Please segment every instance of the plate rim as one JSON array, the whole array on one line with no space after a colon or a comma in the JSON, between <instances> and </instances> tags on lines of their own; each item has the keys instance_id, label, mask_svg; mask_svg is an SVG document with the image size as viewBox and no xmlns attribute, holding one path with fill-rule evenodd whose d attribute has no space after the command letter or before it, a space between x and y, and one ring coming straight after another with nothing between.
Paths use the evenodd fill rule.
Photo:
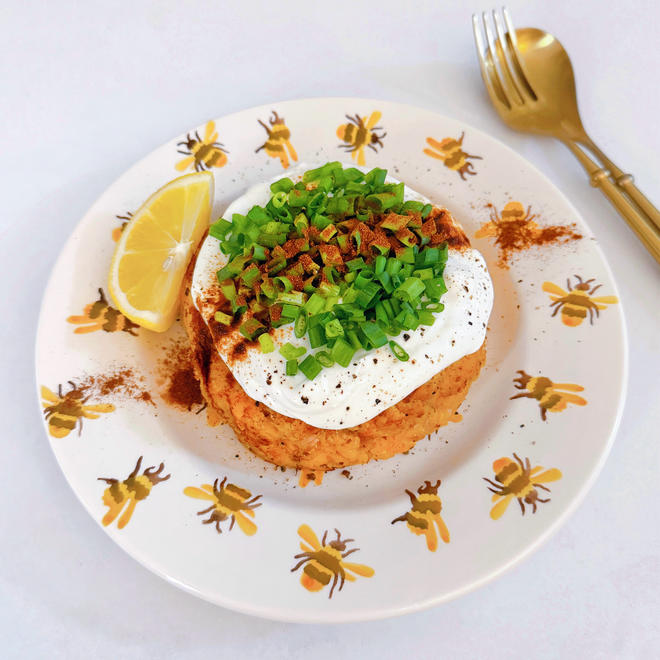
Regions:
<instances>
[{"instance_id":1,"label":"plate rim","mask_svg":"<svg viewBox=\"0 0 660 660\"><path fill-rule=\"evenodd\" d=\"M244 108L212 119L218 121L288 103L319 103L325 101L370 104L386 104L396 106L407 112L420 110L436 115L439 119L462 124L466 129L495 144L509 155L517 159L542 180L544 185L557 194L596 239L591 245L600 260L618 298L618 316L621 333L621 360L622 380L619 387L616 413L606 442L597 460L562 513L529 543L503 563L491 570L485 575L449 592L401 607L366 608L359 614L342 615L342 611L301 610L293 608L274 609L252 605L204 592L162 570L135 548L128 549L126 542L112 535L109 527L104 527L85 499L79 495L63 466L43 420L39 377L38 349L44 315L45 302L53 285L53 275L63 261L65 249L72 237L86 221L90 212L107 193L130 172L152 157L154 153L181 135L180 133L163 142L134 162L102 190L71 230L50 270L41 298L35 336L34 354L34 371L37 407L51 451L66 481L76 498L95 522L114 543L139 564L172 585L207 602L244 614L269 620L293 623L326 624L361 622L385 619L426 610L475 591L507 573L534 553L562 527L582 503L600 474L616 440L626 403L629 383L629 344L624 301L608 260L589 224L573 203L553 181L533 163L498 138L467 122L427 107L385 99L344 96L339 95L292 98Z\"/></svg>"}]
</instances>

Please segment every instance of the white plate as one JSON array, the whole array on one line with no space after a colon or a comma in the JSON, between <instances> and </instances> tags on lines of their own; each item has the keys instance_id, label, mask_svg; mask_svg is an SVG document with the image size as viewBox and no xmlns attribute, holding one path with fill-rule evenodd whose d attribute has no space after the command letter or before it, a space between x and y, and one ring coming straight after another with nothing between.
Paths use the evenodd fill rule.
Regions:
<instances>
[{"instance_id":1,"label":"white plate","mask_svg":"<svg viewBox=\"0 0 660 660\"><path fill-rule=\"evenodd\" d=\"M530 209L538 226L575 224L583 239L515 253L508 269L499 267L494 237L472 240L487 258L495 289L495 303L489 328L487 364L462 407L463 421L419 442L408 455L350 468L350 480L338 471L326 475L322 485L299 488L297 475L262 462L245 450L228 428L210 429L202 416L170 409L158 396L158 365L164 348L183 333L178 323L167 335L98 331L80 334L66 318L81 314L105 285L119 216L136 209L151 192L179 174L183 135L162 146L130 169L101 196L78 225L57 261L43 300L36 346L37 383L56 393L60 383L64 393L87 376L126 364L145 377L145 388L154 394L156 407L126 397L94 396L84 406L112 404L116 410L99 414L63 437L53 437L48 420L44 420L54 453L70 485L94 519L101 523L108 509L102 498L108 485L99 476L126 480L141 455L141 470L164 463L163 477L136 506L128 523L119 529L120 516L104 527L111 538L145 566L191 593L232 609L269 618L305 622L335 622L365 620L412 612L458 596L501 574L541 544L577 505L597 475L610 448L622 411L627 377L627 347L621 306L611 273L593 236L571 204L544 176L507 147L463 123L422 109L376 100L335 98L291 101L250 109L214 121L227 155L215 168L215 218L249 185L284 171L282 162L259 148L268 138L263 126L275 112L285 121L299 163L342 159L337 129L356 113L365 119L380 111L382 145L364 151L367 166L380 166L453 213L471 236L513 200ZM345 561L372 567L374 576L357 576L329 598L330 584L315 593L300 583L306 564L292 573L301 552L299 530L305 524L321 539L325 530L353 540L346 549L360 548ZM183 489L212 483L218 477L260 496L253 520L258 530L252 536L225 520L221 535L196 512L212 504L188 497ZM484 478L495 480L493 462L504 467L515 455L543 468L534 474L551 492L538 488L537 512L513 498L498 519L490 516L495 503ZM405 521L391 524L412 506L406 490L415 491L426 482L442 482L437 492L450 540L430 552L425 537L413 534ZM567 325L569 305L553 302L544 281L566 289L578 283L577 276L601 285L594 297L608 297L598 315L575 326ZM426 154L427 139L459 138L464 132L462 151L470 155L471 170L461 172ZM514 386L519 370L558 384L555 404L542 420L540 402ZM125 486L119 484L112 491L120 499ZM207 126L197 127L202 140Z\"/></svg>"}]
</instances>

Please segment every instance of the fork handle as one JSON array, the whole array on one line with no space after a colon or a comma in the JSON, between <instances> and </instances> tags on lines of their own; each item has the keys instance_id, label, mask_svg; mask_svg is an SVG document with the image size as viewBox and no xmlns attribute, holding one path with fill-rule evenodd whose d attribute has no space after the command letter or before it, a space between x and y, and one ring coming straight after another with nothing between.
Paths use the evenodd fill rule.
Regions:
<instances>
[{"instance_id":1,"label":"fork handle","mask_svg":"<svg viewBox=\"0 0 660 660\"><path fill-rule=\"evenodd\" d=\"M647 216L642 214L634 205L630 203L620 188L610 180L610 172L602 167L588 156L575 142L568 140L563 141L580 162L590 177L591 185L599 188L608 199L646 247L656 261L660 264L660 230Z\"/></svg>"},{"instance_id":2,"label":"fork handle","mask_svg":"<svg viewBox=\"0 0 660 660\"><path fill-rule=\"evenodd\" d=\"M582 142L603 164L608 169L618 186L624 190L628 195L651 220L660 229L660 212L634 183L634 179L631 174L625 173L612 162L588 136Z\"/></svg>"}]
</instances>

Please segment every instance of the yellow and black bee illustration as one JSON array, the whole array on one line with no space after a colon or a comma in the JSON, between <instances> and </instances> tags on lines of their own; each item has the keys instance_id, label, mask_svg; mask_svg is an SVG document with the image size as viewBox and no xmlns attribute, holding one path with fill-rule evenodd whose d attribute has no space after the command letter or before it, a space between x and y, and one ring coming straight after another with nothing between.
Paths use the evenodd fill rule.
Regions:
<instances>
[{"instance_id":1,"label":"yellow and black bee illustration","mask_svg":"<svg viewBox=\"0 0 660 660\"><path fill-rule=\"evenodd\" d=\"M176 152L188 156L175 164L175 168L180 171L183 171L193 164L196 171L200 171L216 167L223 167L227 162L227 151L221 143L217 142L218 134L215 129L215 124L212 120L206 124L203 140L199 135L198 130L191 134L187 134L186 139L176 144L184 149L178 149Z\"/></svg>"},{"instance_id":2,"label":"yellow and black bee illustration","mask_svg":"<svg viewBox=\"0 0 660 660\"><path fill-rule=\"evenodd\" d=\"M118 242L126 226L132 218L132 212L127 212L126 215L116 215L117 220L121 221L120 227L115 227L112 232L112 239L116 242Z\"/></svg>"},{"instance_id":3,"label":"yellow and black bee illustration","mask_svg":"<svg viewBox=\"0 0 660 660\"><path fill-rule=\"evenodd\" d=\"M526 458L524 463L514 452L515 462L507 457L503 457L493 462L493 470L495 474L495 482L487 478L483 478L489 485L488 490L494 493L491 501L496 502L490 512L491 518L495 520L501 517L514 497L518 500L523 516L525 512L525 504L532 506L532 512L536 513L538 503L547 503L549 499L541 499L537 490L539 488L549 492L548 488L541 484L559 480L562 476L561 471L555 468L540 472L544 467L538 466L531 468L530 459Z\"/></svg>"},{"instance_id":4,"label":"yellow and black bee illustration","mask_svg":"<svg viewBox=\"0 0 660 660\"><path fill-rule=\"evenodd\" d=\"M311 527L303 523L298 530L298 534L304 540L299 544L303 552L294 556L295 560L302 558L290 571L294 572L304 565L300 581L307 590L314 592L320 591L332 581L329 595L330 599L339 580L339 592L343 587L346 580L355 581L356 577L352 573L365 577L371 577L375 574L373 568L365 565L346 562L345 558L360 549L346 550L347 544L353 542L353 539L342 539L339 531L335 528L336 538L326 543L328 532L324 532L321 543Z\"/></svg>"},{"instance_id":5,"label":"yellow and black bee illustration","mask_svg":"<svg viewBox=\"0 0 660 660\"><path fill-rule=\"evenodd\" d=\"M325 471L319 470L308 470L302 469L300 472L298 484L300 488L305 488L309 483L313 483L317 486L321 485L325 475Z\"/></svg>"},{"instance_id":6,"label":"yellow and black bee illustration","mask_svg":"<svg viewBox=\"0 0 660 660\"><path fill-rule=\"evenodd\" d=\"M619 303L617 298L613 296L592 297L594 292L603 285L591 286L594 278L584 281L580 276L574 275L578 282L575 287L571 287L570 278L567 278L567 292L553 282L545 281L541 288L550 295L552 301L550 306L554 308L552 318L561 310L561 319L564 324L571 327L575 327L581 324L589 313L590 324L593 325L594 313L599 317L599 311L606 309L608 305Z\"/></svg>"},{"instance_id":7,"label":"yellow and black bee illustration","mask_svg":"<svg viewBox=\"0 0 660 660\"><path fill-rule=\"evenodd\" d=\"M266 141L254 151L257 153L264 148L266 153L270 157L279 159L283 168L287 169L290 163L289 157L294 161L298 160L297 154L293 146L290 141L291 135L290 129L286 126L284 118L279 116L276 111L272 110L272 117L268 119L270 127L260 119L256 121L266 130L268 137Z\"/></svg>"},{"instance_id":8,"label":"yellow and black bee illustration","mask_svg":"<svg viewBox=\"0 0 660 660\"><path fill-rule=\"evenodd\" d=\"M532 377L523 371L518 369L519 378L513 380L517 389L526 391L510 397L510 399L531 398L538 400L542 420L546 422L547 412L560 412L566 409L569 403L582 406L588 404L585 399L570 392L580 392L585 389L581 386L569 383L553 383L548 377Z\"/></svg>"},{"instance_id":9,"label":"yellow and black bee illustration","mask_svg":"<svg viewBox=\"0 0 660 660\"><path fill-rule=\"evenodd\" d=\"M102 520L102 524L106 526L112 523L122 511L126 507L119 519L117 525L118 529L124 528L130 520L137 503L146 499L149 495L153 486L169 479L171 475L161 476L161 473L164 469L164 463L160 464L158 468L154 466L147 468L139 475L139 471L144 457L140 456L133 470L127 478L122 481L114 478L97 478L109 484L103 494L103 503L109 508Z\"/></svg>"},{"instance_id":10,"label":"yellow and black bee illustration","mask_svg":"<svg viewBox=\"0 0 660 660\"><path fill-rule=\"evenodd\" d=\"M442 481L438 480L433 486L429 480L419 487L416 496L410 489L405 491L410 498L413 507L406 513L393 520L392 524L404 520L411 532L417 535L425 535L428 549L433 552L438 548L438 534L445 544L450 542L450 534L441 516L442 504L437 492Z\"/></svg>"},{"instance_id":11,"label":"yellow and black bee illustration","mask_svg":"<svg viewBox=\"0 0 660 660\"><path fill-rule=\"evenodd\" d=\"M187 487L183 491L185 495L197 499L210 501L213 503L208 508L198 512L197 516L210 514L203 524L215 524L216 532L221 533L220 523L230 518L229 532L233 529L234 524L237 523L242 532L249 536L256 534L257 528L253 521L245 516L254 517L253 509L259 507L262 503L255 503L263 496L259 495L253 497L250 491L230 483L226 485L227 477L225 477L219 485L217 478L213 485L205 484L201 488Z\"/></svg>"},{"instance_id":12,"label":"yellow and black bee illustration","mask_svg":"<svg viewBox=\"0 0 660 660\"><path fill-rule=\"evenodd\" d=\"M376 126L382 115L380 111L373 111L365 123L364 119L357 114L353 117L347 114L346 116L350 123L340 125L337 129L337 137L345 143L338 146L344 148L359 165L365 165L366 162L364 150L366 146L377 152L377 146L383 147L382 139L386 137L387 133L378 134L377 131L383 131L382 127Z\"/></svg>"},{"instance_id":13,"label":"yellow and black bee illustration","mask_svg":"<svg viewBox=\"0 0 660 660\"><path fill-rule=\"evenodd\" d=\"M424 153L429 156L442 161L445 166L459 173L461 179L466 180L464 175L475 175L478 173L474 169L473 164L468 161L471 159L482 159L482 157L465 153L462 148L462 145L465 133L463 132L458 140L453 138L446 137L440 142L430 137L426 139L427 144L432 148L425 148Z\"/></svg>"},{"instance_id":14,"label":"yellow and black bee illustration","mask_svg":"<svg viewBox=\"0 0 660 660\"><path fill-rule=\"evenodd\" d=\"M42 386L41 391L42 402L45 418L48 422L48 426L50 435L57 438L65 438L77 425L79 436L82 432L83 418L92 419L97 419L101 413L109 413L115 411L115 406L111 404L99 404L85 405L89 398L84 396L84 390L76 386L72 381L68 381L71 387L69 391L63 394L61 383L58 387L58 394L53 393L49 388Z\"/></svg>"},{"instance_id":15,"label":"yellow and black bee illustration","mask_svg":"<svg viewBox=\"0 0 660 660\"><path fill-rule=\"evenodd\" d=\"M510 223L515 223L516 226L524 226L526 232L525 237L531 240L536 238L537 233L541 231L538 225L534 220L537 216L531 213L531 205L526 209L520 201L510 201L504 207L500 216L495 206L491 212L491 220L483 224L475 234L475 238L494 237L498 238L506 231L507 225L512 226ZM513 240L514 236L506 236L509 240Z\"/></svg>"},{"instance_id":16,"label":"yellow and black bee illustration","mask_svg":"<svg viewBox=\"0 0 660 660\"><path fill-rule=\"evenodd\" d=\"M110 332L123 331L135 336L137 334L135 331L139 326L131 321L118 310L109 305L102 288L98 288L99 297L96 301L85 306L82 316L75 315L67 317L67 322L78 325L74 330L74 334L82 334L102 330L106 332Z\"/></svg>"}]
</instances>

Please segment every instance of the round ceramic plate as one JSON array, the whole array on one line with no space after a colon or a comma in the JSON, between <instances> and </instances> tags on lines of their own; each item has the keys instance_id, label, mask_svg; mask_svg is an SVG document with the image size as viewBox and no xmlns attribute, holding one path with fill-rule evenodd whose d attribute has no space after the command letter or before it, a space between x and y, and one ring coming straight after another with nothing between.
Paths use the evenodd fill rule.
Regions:
<instances>
[{"instance_id":1,"label":"round ceramic plate","mask_svg":"<svg viewBox=\"0 0 660 660\"><path fill-rule=\"evenodd\" d=\"M269 618L305 622L334 622L364 620L412 612L458 596L499 575L539 546L576 506L596 476L610 448L623 406L627 372L627 349L621 305L613 278L594 237L570 203L545 177L507 147L463 123L422 109L376 100L333 98L290 101L254 108L208 122L170 141L131 168L100 197L76 228L57 261L43 300L36 346L37 382L46 431L63 473L90 514L120 546L148 568L186 590L225 607ZM408 454L327 474L320 485L300 486L300 474L264 463L245 450L228 427L209 428L195 405L189 412L168 406L162 397L164 356L172 356L183 334L179 322L165 335L131 327L103 301L107 272L121 224L153 191L182 172L209 167L215 176L215 218L251 184L268 179L300 162L317 163L336 159L383 168L452 213L487 259L496 294L489 327L487 363L460 410L463 419L418 442ZM510 250L511 240L524 237L540 246ZM223 509L210 486L217 478L218 495L235 508ZM115 390L107 376L123 372L133 389L118 377ZM368 144L352 144L358 123Z\"/></svg>"}]
</instances>

